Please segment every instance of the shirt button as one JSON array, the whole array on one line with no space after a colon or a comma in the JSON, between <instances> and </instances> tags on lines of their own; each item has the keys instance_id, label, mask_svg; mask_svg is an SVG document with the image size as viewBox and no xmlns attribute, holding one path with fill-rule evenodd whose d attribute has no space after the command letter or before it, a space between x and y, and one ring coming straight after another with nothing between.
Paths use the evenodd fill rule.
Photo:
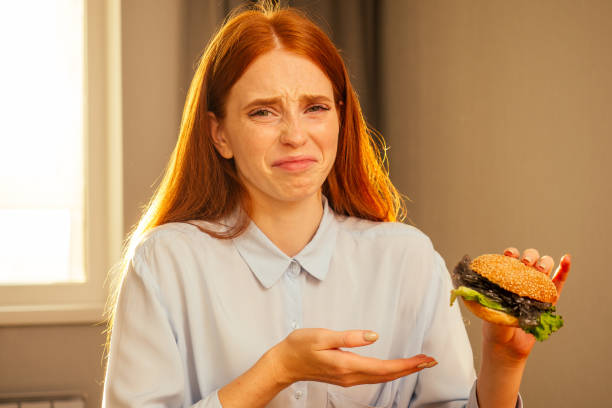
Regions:
<instances>
[{"instance_id":1,"label":"shirt button","mask_svg":"<svg viewBox=\"0 0 612 408\"><path fill-rule=\"evenodd\" d=\"M298 400L303 396L303 392L298 390L299 391L296 391L294 395L296 400L297 398Z\"/></svg>"},{"instance_id":2,"label":"shirt button","mask_svg":"<svg viewBox=\"0 0 612 408\"><path fill-rule=\"evenodd\" d=\"M288 273L290 277L294 278L298 276L300 272L300 268L299 264L296 263L298 262L293 261L290 266Z\"/></svg>"},{"instance_id":3,"label":"shirt button","mask_svg":"<svg viewBox=\"0 0 612 408\"><path fill-rule=\"evenodd\" d=\"M297 329L299 326L298 324L295 320L291 322L291 326L293 329Z\"/></svg>"}]
</instances>

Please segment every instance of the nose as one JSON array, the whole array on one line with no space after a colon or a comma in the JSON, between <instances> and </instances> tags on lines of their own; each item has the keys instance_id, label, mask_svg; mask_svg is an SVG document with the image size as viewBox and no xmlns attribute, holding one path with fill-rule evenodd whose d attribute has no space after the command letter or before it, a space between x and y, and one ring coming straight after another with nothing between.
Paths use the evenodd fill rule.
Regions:
<instances>
[{"instance_id":1,"label":"nose","mask_svg":"<svg viewBox=\"0 0 612 408\"><path fill-rule=\"evenodd\" d=\"M280 142L284 144L290 145L294 147L298 147L304 144L307 140L306 131L303 126L300 122L298 118L292 117L287 117L284 122L285 122L280 134Z\"/></svg>"}]
</instances>

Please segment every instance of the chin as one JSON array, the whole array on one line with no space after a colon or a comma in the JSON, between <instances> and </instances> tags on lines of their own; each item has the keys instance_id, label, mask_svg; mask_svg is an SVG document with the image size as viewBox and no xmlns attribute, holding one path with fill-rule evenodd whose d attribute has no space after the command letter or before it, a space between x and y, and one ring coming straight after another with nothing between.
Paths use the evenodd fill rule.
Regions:
<instances>
[{"instance_id":1,"label":"chin","mask_svg":"<svg viewBox=\"0 0 612 408\"><path fill-rule=\"evenodd\" d=\"M271 200L286 203L296 203L309 200L314 199L321 193L324 180L319 180L318 176L315 181L312 177L305 177L300 180L295 179L288 182L285 180L268 180L258 183L247 183L247 189L252 199Z\"/></svg>"}]
</instances>

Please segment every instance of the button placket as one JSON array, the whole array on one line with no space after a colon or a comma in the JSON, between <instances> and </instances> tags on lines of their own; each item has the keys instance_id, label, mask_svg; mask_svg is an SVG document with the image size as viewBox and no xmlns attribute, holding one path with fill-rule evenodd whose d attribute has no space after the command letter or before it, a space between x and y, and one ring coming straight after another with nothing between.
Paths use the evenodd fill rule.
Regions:
<instances>
[{"instance_id":1,"label":"button placket","mask_svg":"<svg viewBox=\"0 0 612 408\"><path fill-rule=\"evenodd\" d=\"M301 267L297 261L292 260L285 274L286 295L287 315L287 330L290 332L301 327L302 305L302 292L300 275L301 271Z\"/></svg>"}]
</instances>

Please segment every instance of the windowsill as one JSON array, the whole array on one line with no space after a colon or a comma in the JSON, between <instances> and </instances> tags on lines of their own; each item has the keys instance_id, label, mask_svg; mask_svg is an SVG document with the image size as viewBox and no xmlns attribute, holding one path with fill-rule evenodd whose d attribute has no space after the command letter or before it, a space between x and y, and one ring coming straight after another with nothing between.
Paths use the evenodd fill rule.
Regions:
<instances>
[{"instance_id":1,"label":"windowsill","mask_svg":"<svg viewBox=\"0 0 612 408\"><path fill-rule=\"evenodd\" d=\"M102 324L104 318L103 314L104 304L71 304L69 305L47 305L25 306L0 306L0 327L38 325L79 324Z\"/></svg>"}]
</instances>

